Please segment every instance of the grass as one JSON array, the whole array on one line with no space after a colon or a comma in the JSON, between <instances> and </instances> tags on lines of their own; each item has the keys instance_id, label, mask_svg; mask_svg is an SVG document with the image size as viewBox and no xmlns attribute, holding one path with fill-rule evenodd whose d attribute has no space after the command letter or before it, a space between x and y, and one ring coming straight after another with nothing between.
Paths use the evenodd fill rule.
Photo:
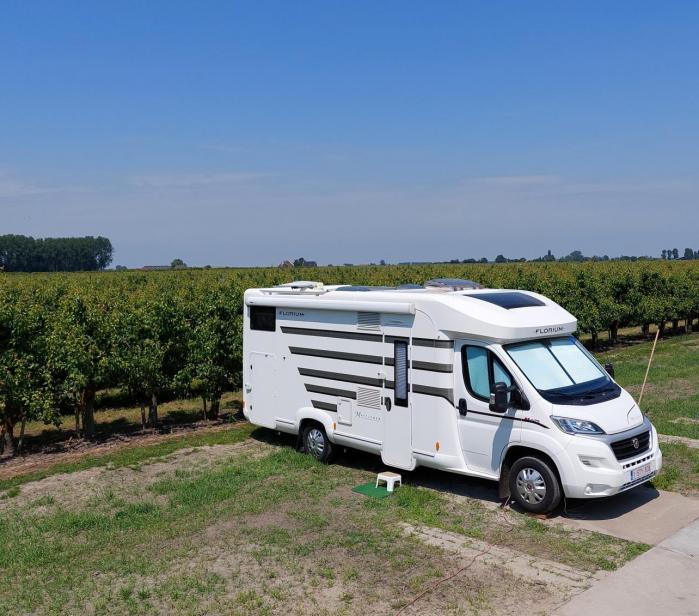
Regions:
<instances>
[{"instance_id":1,"label":"grass","mask_svg":"<svg viewBox=\"0 0 699 616\"><path fill-rule=\"evenodd\" d=\"M402 532L400 522L432 526L590 570L613 569L648 547L588 532L570 532L520 515L489 510L475 501L461 507L440 493L422 487L404 486L391 498L378 501L353 494L349 489L371 474L346 464L324 466L297 452L287 445L255 460L242 455L184 473L171 472L137 484L135 492L101 491L85 505L61 503L48 498L7 508L0 515L0 613L80 613L88 608L96 614L201 613L279 613L291 602L314 600L319 590L337 588L333 613L339 604L350 613L365 610L376 601L387 601L393 609L405 600L404 586L417 593L454 566L446 557ZM443 598L458 605L463 593L477 593L479 583L485 596L502 591L497 575L491 582L470 577L453 587L454 596ZM386 597L376 581L379 577L386 581ZM236 439L247 432L236 428Z\"/></svg>"},{"instance_id":2,"label":"grass","mask_svg":"<svg viewBox=\"0 0 699 616\"><path fill-rule=\"evenodd\" d=\"M699 343L699 333L659 339L657 344L641 406L643 411L650 417L659 433L699 439ZM653 480L653 485L659 489L671 490L694 494L699 494L699 449L690 448L682 444L661 443L664 459L664 466L659 476ZM619 346L597 355L601 363L614 363L616 380L638 399L653 342L649 341L628 346Z\"/></svg>"},{"instance_id":3,"label":"grass","mask_svg":"<svg viewBox=\"0 0 699 616\"><path fill-rule=\"evenodd\" d=\"M642 403L642 410L649 415L660 433L699 439L699 333L659 339L656 349ZM626 347L620 346L597 355L601 363L614 363L616 380L636 398L640 391L652 346L652 342L645 342Z\"/></svg>"},{"instance_id":4,"label":"grass","mask_svg":"<svg viewBox=\"0 0 699 616\"><path fill-rule=\"evenodd\" d=\"M164 439L154 444L125 446L114 451L109 451L97 454L87 454L79 459L55 464L55 465L15 476L7 479L0 479L0 494L10 497L19 494L20 485L62 473L71 473L97 467L106 467L113 469L129 466L134 466L166 456L180 449L210 445L230 444L247 439L253 427L246 423L226 429L208 431L204 430Z\"/></svg>"},{"instance_id":5,"label":"grass","mask_svg":"<svg viewBox=\"0 0 699 616\"><path fill-rule=\"evenodd\" d=\"M699 494L699 449L689 447L680 443L663 443L661 447L663 454L663 469L660 475L653 480L653 485L659 489Z\"/></svg>"}]
</instances>

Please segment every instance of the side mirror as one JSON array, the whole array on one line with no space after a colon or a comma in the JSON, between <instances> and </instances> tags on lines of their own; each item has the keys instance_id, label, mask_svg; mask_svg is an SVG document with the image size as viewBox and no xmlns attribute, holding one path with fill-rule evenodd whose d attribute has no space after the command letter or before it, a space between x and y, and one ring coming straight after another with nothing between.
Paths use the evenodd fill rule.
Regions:
<instances>
[{"instance_id":1,"label":"side mirror","mask_svg":"<svg viewBox=\"0 0 699 616\"><path fill-rule=\"evenodd\" d=\"M604 367L607 373L614 379L615 373L614 367L612 363L608 363L604 365Z\"/></svg>"},{"instance_id":2,"label":"side mirror","mask_svg":"<svg viewBox=\"0 0 699 616\"><path fill-rule=\"evenodd\" d=\"M466 416L467 412L467 403L465 399L464 398L460 398L458 402L458 406L459 414L462 416Z\"/></svg>"},{"instance_id":3,"label":"side mirror","mask_svg":"<svg viewBox=\"0 0 699 616\"><path fill-rule=\"evenodd\" d=\"M510 389L504 382L496 382L491 387L490 402L489 407L492 412L499 413L505 413L508 408L508 396Z\"/></svg>"}]
</instances>

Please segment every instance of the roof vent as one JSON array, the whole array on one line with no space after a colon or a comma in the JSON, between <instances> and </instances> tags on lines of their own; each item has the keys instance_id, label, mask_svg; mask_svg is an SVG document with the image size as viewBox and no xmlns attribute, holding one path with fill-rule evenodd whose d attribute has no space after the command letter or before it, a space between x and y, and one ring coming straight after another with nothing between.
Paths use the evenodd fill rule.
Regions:
<instances>
[{"instance_id":1,"label":"roof vent","mask_svg":"<svg viewBox=\"0 0 699 616\"><path fill-rule=\"evenodd\" d=\"M290 288L294 290L313 289L319 289L323 287L323 283L315 281L294 281L292 282L279 285L277 287L286 288Z\"/></svg>"},{"instance_id":2,"label":"roof vent","mask_svg":"<svg viewBox=\"0 0 699 616\"><path fill-rule=\"evenodd\" d=\"M439 278L430 280L425 283L425 288L440 289L455 291L470 289L481 289L485 287L471 280L452 278Z\"/></svg>"}]
</instances>

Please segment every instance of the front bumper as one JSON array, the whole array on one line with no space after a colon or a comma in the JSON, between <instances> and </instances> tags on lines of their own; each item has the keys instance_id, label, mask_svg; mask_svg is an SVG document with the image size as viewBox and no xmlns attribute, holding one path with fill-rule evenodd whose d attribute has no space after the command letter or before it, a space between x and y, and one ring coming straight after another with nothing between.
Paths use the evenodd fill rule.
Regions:
<instances>
[{"instance_id":1,"label":"front bumper","mask_svg":"<svg viewBox=\"0 0 699 616\"><path fill-rule=\"evenodd\" d=\"M657 433L647 417L642 425L620 434L607 435L603 438L577 437L572 439L567 449L572 463L570 471L562 479L564 492L568 498L593 498L609 496L631 489L655 477L662 469L662 453L659 447ZM633 457L618 460L610 446L611 442L630 437L646 430L650 431L650 439L649 448ZM641 469L648 469L647 473L638 474Z\"/></svg>"}]
</instances>

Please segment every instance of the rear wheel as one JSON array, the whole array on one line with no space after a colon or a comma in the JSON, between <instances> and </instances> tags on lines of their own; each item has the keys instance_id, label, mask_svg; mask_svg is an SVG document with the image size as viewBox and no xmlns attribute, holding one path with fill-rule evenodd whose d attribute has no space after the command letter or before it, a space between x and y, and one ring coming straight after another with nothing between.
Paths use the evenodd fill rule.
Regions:
<instances>
[{"instance_id":1,"label":"rear wheel","mask_svg":"<svg viewBox=\"0 0 699 616\"><path fill-rule=\"evenodd\" d=\"M548 513L555 509L560 502L562 491L556 474L547 462L537 457L531 456L526 456L515 461L510 469L509 480L510 494L515 502L527 511L534 513Z\"/></svg>"},{"instance_id":2,"label":"rear wheel","mask_svg":"<svg viewBox=\"0 0 699 616\"><path fill-rule=\"evenodd\" d=\"M303 432L303 443L305 451L318 460L324 463L329 463L332 459L334 453L334 449L323 427L319 424L314 423L306 426Z\"/></svg>"}]
</instances>

